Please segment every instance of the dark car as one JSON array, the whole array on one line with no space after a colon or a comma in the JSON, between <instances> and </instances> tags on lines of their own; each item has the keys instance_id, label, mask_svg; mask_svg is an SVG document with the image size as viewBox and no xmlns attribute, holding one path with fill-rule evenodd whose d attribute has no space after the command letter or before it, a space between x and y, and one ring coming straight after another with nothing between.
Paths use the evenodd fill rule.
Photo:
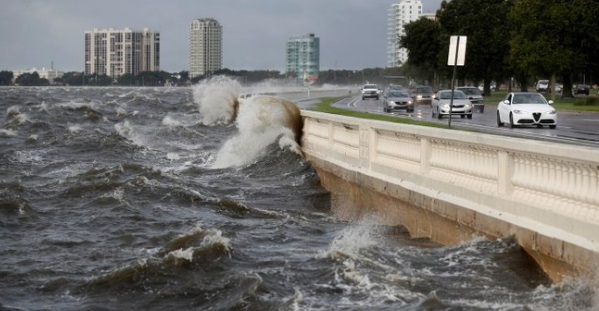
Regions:
<instances>
[{"instance_id":1,"label":"dark car","mask_svg":"<svg viewBox=\"0 0 599 311\"><path fill-rule=\"evenodd\" d=\"M579 84L574 88L573 93L575 95L579 95L583 94L585 95L589 95L590 90L590 86L585 84Z\"/></svg>"},{"instance_id":2,"label":"dark car","mask_svg":"<svg viewBox=\"0 0 599 311\"><path fill-rule=\"evenodd\" d=\"M415 86L413 89L412 94L413 100L414 98L415 103L420 104L431 104L434 97L433 89L429 86Z\"/></svg>"},{"instance_id":3,"label":"dark car","mask_svg":"<svg viewBox=\"0 0 599 311\"><path fill-rule=\"evenodd\" d=\"M464 86L460 87L455 88L464 92L473 105L475 111L480 112L484 112L484 100L482 95L478 88L473 86Z\"/></svg>"}]
</instances>

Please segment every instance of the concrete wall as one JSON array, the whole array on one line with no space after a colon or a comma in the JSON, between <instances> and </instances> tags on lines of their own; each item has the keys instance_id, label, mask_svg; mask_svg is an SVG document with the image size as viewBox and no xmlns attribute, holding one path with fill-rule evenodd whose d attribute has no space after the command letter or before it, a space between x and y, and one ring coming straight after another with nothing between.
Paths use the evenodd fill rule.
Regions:
<instances>
[{"instance_id":1,"label":"concrete wall","mask_svg":"<svg viewBox=\"0 0 599 311\"><path fill-rule=\"evenodd\" d=\"M324 187L331 191L333 210L343 217L356 218L375 212L384 223L405 225L414 237L427 237L445 244L455 244L478 235L493 237L513 237L540 265L554 281L560 281L565 277L590 274L595 275L599 259L599 150L591 148L455 130L439 129L354 118L302 110L304 129L302 145L306 158L316 170Z\"/></svg>"}]
</instances>

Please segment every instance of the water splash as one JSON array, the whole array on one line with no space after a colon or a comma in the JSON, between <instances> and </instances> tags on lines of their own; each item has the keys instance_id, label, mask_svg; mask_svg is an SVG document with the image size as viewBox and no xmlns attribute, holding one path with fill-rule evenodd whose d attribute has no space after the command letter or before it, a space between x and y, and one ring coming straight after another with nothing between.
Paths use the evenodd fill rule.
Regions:
<instances>
[{"instance_id":1,"label":"water splash","mask_svg":"<svg viewBox=\"0 0 599 311\"><path fill-rule=\"evenodd\" d=\"M274 96L252 96L242 99L238 97L241 89L240 83L227 77L216 76L194 87L193 95L203 117L202 122L207 125L229 124L233 122L239 130L237 134L227 140L220 149L212 166L214 168L222 168L246 165L267 154L269 145L278 142L279 148L284 149L286 148L301 155L301 149L298 143L300 139L302 128L302 120L298 108L291 102Z\"/></svg>"},{"instance_id":2,"label":"water splash","mask_svg":"<svg viewBox=\"0 0 599 311\"><path fill-rule=\"evenodd\" d=\"M233 121L235 113L235 104L240 93L241 85L236 81L227 77L221 76L215 76L202 82L193 88L193 94L194 102L198 104L200 112L203 117L202 123L206 125L227 124Z\"/></svg>"}]
</instances>

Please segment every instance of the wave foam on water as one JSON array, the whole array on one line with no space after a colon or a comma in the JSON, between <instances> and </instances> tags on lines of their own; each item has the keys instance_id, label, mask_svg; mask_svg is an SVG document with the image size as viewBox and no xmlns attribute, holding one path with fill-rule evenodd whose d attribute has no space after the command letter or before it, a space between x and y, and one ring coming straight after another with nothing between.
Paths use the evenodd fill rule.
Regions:
<instances>
[{"instance_id":1,"label":"wave foam on water","mask_svg":"<svg viewBox=\"0 0 599 311\"><path fill-rule=\"evenodd\" d=\"M299 110L292 103L280 98L269 96L253 96L243 99L238 98L241 88L239 83L226 77L217 76L194 87L193 95L203 117L202 122L207 125L220 125L234 123L240 132L229 138L222 146L218 152L212 167L221 168L246 165L257 159L266 155L268 147L274 143L278 143L280 149L288 149L301 155L301 150L297 140L299 136L297 126L301 121Z\"/></svg>"}]
</instances>

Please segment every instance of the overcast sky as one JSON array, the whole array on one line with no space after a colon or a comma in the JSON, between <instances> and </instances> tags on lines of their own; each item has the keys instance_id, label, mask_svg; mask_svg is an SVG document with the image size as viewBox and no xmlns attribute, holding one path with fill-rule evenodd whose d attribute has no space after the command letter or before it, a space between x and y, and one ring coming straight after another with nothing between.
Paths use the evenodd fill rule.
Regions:
<instances>
[{"instance_id":1,"label":"overcast sky","mask_svg":"<svg viewBox=\"0 0 599 311\"><path fill-rule=\"evenodd\" d=\"M0 0L0 70L22 70L32 68L50 67L53 61L54 68L65 71L84 71L84 32L96 28L105 28L141 30L146 27L161 33L160 70L175 72L188 69L188 47L189 25L193 19L208 17L216 19L223 26L223 67L235 70L275 69L283 72L285 67L285 44L290 36L313 33L320 38L320 69L359 69L385 66L387 47L387 10L396 0L99 0ZM436 12L442 0L422 0L425 13Z\"/></svg>"}]
</instances>

